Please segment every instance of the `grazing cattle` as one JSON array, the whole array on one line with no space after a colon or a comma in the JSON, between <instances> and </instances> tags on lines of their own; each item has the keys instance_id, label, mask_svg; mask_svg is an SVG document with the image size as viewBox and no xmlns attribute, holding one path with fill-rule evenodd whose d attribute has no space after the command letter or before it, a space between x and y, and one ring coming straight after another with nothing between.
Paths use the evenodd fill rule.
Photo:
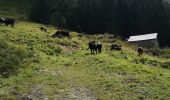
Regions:
<instances>
[{"instance_id":1,"label":"grazing cattle","mask_svg":"<svg viewBox=\"0 0 170 100\"><path fill-rule=\"evenodd\" d=\"M0 18L0 23L4 23L6 26L11 25L11 27L14 27L16 21L14 20L16 19L8 18Z\"/></svg>"},{"instance_id":2,"label":"grazing cattle","mask_svg":"<svg viewBox=\"0 0 170 100\"><path fill-rule=\"evenodd\" d=\"M11 25L11 27L14 27L16 21L14 20L16 19L8 18L4 20L3 23L5 23L6 26Z\"/></svg>"},{"instance_id":3,"label":"grazing cattle","mask_svg":"<svg viewBox=\"0 0 170 100\"><path fill-rule=\"evenodd\" d=\"M46 28L41 26L42 27L39 27L41 31L47 32L47 29Z\"/></svg>"},{"instance_id":4,"label":"grazing cattle","mask_svg":"<svg viewBox=\"0 0 170 100\"><path fill-rule=\"evenodd\" d=\"M122 50L122 46L116 44L112 44L110 50L115 50L119 51Z\"/></svg>"},{"instance_id":5,"label":"grazing cattle","mask_svg":"<svg viewBox=\"0 0 170 100\"><path fill-rule=\"evenodd\" d=\"M97 50L96 46L97 46L95 41L90 41L88 44L89 48L87 49L91 49L90 50L93 55L96 51L97 54Z\"/></svg>"},{"instance_id":6,"label":"grazing cattle","mask_svg":"<svg viewBox=\"0 0 170 100\"><path fill-rule=\"evenodd\" d=\"M139 56L143 55L144 50L143 49L142 47L138 47L137 50Z\"/></svg>"},{"instance_id":7,"label":"grazing cattle","mask_svg":"<svg viewBox=\"0 0 170 100\"><path fill-rule=\"evenodd\" d=\"M70 33L66 31L57 31L56 33L51 36L55 38L56 37L62 38L63 37L70 37Z\"/></svg>"},{"instance_id":8,"label":"grazing cattle","mask_svg":"<svg viewBox=\"0 0 170 100\"><path fill-rule=\"evenodd\" d=\"M102 45L99 41L97 44L97 49L98 53L101 53L102 51Z\"/></svg>"},{"instance_id":9,"label":"grazing cattle","mask_svg":"<svg viewBox=\"0 0 170 100\"><path fill-rule=\"evenodd\" d=\"M99 43L97 43L94 41L90 41L88 44L89 47L88 50L89 48L92 54L97 53L95 54L100 53L101 53L102 49L102 45L99 41Z\"/></svg>"},{"instance_id":10,"label":"grazing cattle","mask_svg":"<svg viewBox=\"0 0 170 100\"><path fill-rule=\"evenodd\" d=\"M0 23L3 23L3 21L0 17Z\"/></svg>"},{"instance_id":11,"label":"grazing cattle","mask_svg":"<svg viewBox=\"0 0 170 100\"><path fill-rule=\"evenodd\" d=\"M0 18L0 23L4 23L5 18L0 17L2 18Z\"/></svg>"}]
</instances>

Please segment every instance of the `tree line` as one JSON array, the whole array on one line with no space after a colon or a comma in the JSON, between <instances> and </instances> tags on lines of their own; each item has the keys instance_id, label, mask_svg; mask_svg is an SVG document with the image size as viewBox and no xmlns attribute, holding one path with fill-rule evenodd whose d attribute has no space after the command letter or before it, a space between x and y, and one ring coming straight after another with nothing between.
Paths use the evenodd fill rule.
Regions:
<instances>
[{"instance_id":1,"label":"tree line","mask_svg":"<svg viewBox=\"0 0 170 100\"><path fill-rule=\"evenodd\" d=\"M31 9L31 13L29 14L29 18L33 21L34 21L46 24L51 24L57 27L70 29L73 30L78 31L85 32L89 34L98 33L104 33L106 32L121 36L126 38L130 36L131 35L143 34L152 33L160 33L159 35L159 39L161 46L170 46L170 11L170 5L162 0L33 0L32 8Z\"/></svg>"}]
</instances>

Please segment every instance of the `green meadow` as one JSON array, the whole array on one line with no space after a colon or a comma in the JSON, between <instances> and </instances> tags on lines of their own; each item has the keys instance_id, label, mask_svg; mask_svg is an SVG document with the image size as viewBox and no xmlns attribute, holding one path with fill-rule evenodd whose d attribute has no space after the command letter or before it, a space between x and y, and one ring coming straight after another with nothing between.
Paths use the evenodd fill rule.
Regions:
<instances>
[{"instance_id":1,"label":"green meadow","mask_svg":"<svg viewBox=\"0 0 170 100\"><path fill-rule=\"evenodd\" d=\"M5 5L0 7L0 15L6 17L12 17L17 18L17 22L15 28L0 25L0 73L1 71L0 80L0 100L170 100L170 61L168 58L170 54L170 49L163 49L159 51L162 53L158 58L146 53L143 56L139 57L136 52L135 46L128 45L126 42L118 38L114 39L110 39L108 34L102 35L87 35L83 34L79 35L75 32L71 32L71 38L52 38L51 36L58 30L54 27L22 20L26 14L28 4L24 10L18 13L17 7L15 3L10 3L10 0L0 0L1 1L0 5ZM103 44L103 51L99 54L90 54L87 43L92 40L99 41ZM122 46L122 51L109 51L109 45L114 42ZM48 29L48 32L42 32L38 27L43 26Z\"/></svg>"},{"instance_id":2,"label":"green meadow","mask_svg":"<svg viewBox=\"0 0 170 100\"><path fill-rule=\"evenodd\" d=\"M109 39L109 35L84 35L80 36L75 32L71 32L71 38L52 38L51 36L55 33L56 29L50 26L46 26L49 32L43 32L37 27L45 25L28 22L23 22L21 21L13 28L2 25L0 27L1 46L0 59L0 69L6 71L0 79L0 98L5 100L6 99L16 99L31 98L36 100L39 99L43 99L47 98L51 100L57 99L58 100L75 100L93 100L100 99L98 100L131 99L169 99L169 95L170 83L169 78L170 74L169 65L169 60L163 57L154 57L150 55L146 54L145 53L142 57L138 57L134 47L129 45L122 41L118 39L115 40L117 43L123 46L123 51L112 51L108 50L108 45L112 43L112 39ZM91 40L101 41L104 46L102 54L92 54L86 49L88 48L87 43Z\"/></svg>"}]
</instances>

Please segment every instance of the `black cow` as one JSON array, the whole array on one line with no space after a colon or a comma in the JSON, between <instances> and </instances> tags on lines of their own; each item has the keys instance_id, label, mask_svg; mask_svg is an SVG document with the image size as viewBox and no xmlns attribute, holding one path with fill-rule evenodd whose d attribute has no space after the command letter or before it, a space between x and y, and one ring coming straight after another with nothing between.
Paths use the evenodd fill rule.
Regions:
<instances>
[{"instance_id":1,"label":"black cow","mask_svg":"<svg viewBox=\"0 0 170 100\"><path fill-rule=\"evenodd\" d=\"M11 27L14 27L16 21L14 20L16 19L8 18L4 18L2 21L6 26L11 25Z\"/></svg>"},{"instance_id":2,"label":"black cow","mask_svg":"<svg viewBox=\"0 0 170 100\"><path fill-rule=\"evenodd\" d=\"M46 28L41 26L42 27L39 27L41 31L47 32L47 29Z\"/></svg>"},{"instance_id":3,"label":"black cow","mask_svg":"<svg viewBox=\"0 0 170 100\"><path fill-rule=\"evenodd\" d=\"M143 49L142 47L138 47L137 50L139 56L143 55L144 50Z\"/></svg>"},{"instance_id":4,"label":"black cow","mask_svg":"<svg viewBox=\"0 0 170 100\"><path fill-rule=\"evenodd\" d=\"M99 41L99 43L97 43L94 41L90 41L88 44L89 48L87 49L91 49L90 50L93 55L96 51L96 55L98 53L101 53L102 49L102 45Z\"/></svg>"},{"instance_id":5,"label":"black cow","mask_svg":"<svg viewBox=\"0 0 170 100\"><path fill-rule=\"evenodd\" d=\"M66 31L57 31L56 33L51 36L55 38L56 37L62 38L63 37L70 37L70 33Z\"/></svg>"},{"instance_id":6,"label":"black cow","mask_svg":"<svg viewBox=\"0 0 170 100\"><path fill-rule=\"evenodd\" d=\"M102 45L99 41L99 43L97 43L96 47L97 45L97 48L98 53L100 53L102 52Z\"/></svg>"},{"instance_id":7,"label":"black cow","mask_svg":"<svg viewBox=\"0 0 170 100\"><path fill-rule=\"evenodd\" d=\"M117 44L112 44L110 50L117 50L118 51L122 50L122 46L121 46Z\"/></svg>"},{"instance_id":8,"label":"black cow","mask_svg":"<svg viewBox=\"0 0 170 100\"><path fill-rule=\"evenodd\" d=\"M96 51L97 54L97 46L95 41L90 41L88 44L89 48L87 49L91 49L90 50L93 55Z\"/></svg>"},{"instance_id":9,"label":"black cow","mask_svg":"<svg viewBox=\"0 0 170 100\"><path fill-rule=\"evenodd\" d=\"M4 21L5 19L1 17L0 19L0 23L4 23Z\"/></svg>"},{"instance_id":10,"label":"black cow","mask_svg":"<svg viewBox=\"0 0 170 100\"><path fill-rule=\"evenodd\" d=\"M0 17L0 23L3 23L3 21Z\"/></svg>"}]
</instances>

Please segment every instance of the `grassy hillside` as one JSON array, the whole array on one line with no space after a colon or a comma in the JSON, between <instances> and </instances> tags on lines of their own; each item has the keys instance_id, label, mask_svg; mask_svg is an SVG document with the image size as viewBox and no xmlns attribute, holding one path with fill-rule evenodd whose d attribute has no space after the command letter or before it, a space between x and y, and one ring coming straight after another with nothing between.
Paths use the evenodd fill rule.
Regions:
<instances>
[{"instance_id":1,"label":"grassy hillside","mask_svg":"<svg viewBox=\"0 0 170 100\"><path fill-rule=\"evenodd\" d=\"M0 25L0 96L0 100L74 100L130 100L134 99L149 100L169 100L170 98L170 62L168 58L170 54L169 49L163 50L163 57L154 57L146 54L141 57L138 57L134 47L129 45L118 39L116 39L117 43L123 46L123 51L112 51L108 50L108 45L116 40L114 39L109 39L109 35L78 35L74 32L71 32L71 38L64 38L60 39L51 37L56 31L55 27L47 26L48 32L43 32L37 27L45 26L37 23L25 22L18 20L18 22L14 28L3 26L5 25ZM0 16L9 17L14 17L21 20L27 14L31 0L21 1L23 0L16 0L16 2L12 2L12 0L0 0ZM102 54L91 54L87 49L87 43L91 40L99 41L104 45ZM22 6L18 6L18 2L20 2ZM22 5L24 1L26 5Z\"/></svg>"},{"instance_id":2,"label":"grassy hillside","mask_svg":"<svg viewBox=\"0 0 170 100\"><path fill-rule=\"evenodd\" d=\"M29 13L31 7L32 1L33 0L0 0L0 17L13 17L19 19L25 19L28 17L26 17Z\"/></svg>"},{"instance_id":3,"label":"grassy hillside","mask_svg":"<svg viewBox=\"0 0 170 100\"><path fill-rule=\"evenodd\" d=\"M123 45L123 51L110 51L105 49L109 48L106 46L113 40L109 39L107 35L96 35L91 36L85 35L78 37L76 33L72 32L72 38L65 38L61 39L51 38L51 36L56 30L52 27L48 26L48 33L41 32L38 27L43 25L34 23L24 22L18 22L15 28L8 27L1 25L0 27L1 47L0 62L1 60L0 68L7 67L14 68L10 70L10 75L5 78L1 76L0 80L0 99L4 100L8 99L13 100L24 99L29 98L35 100L42 100L46 99L53 100L55 99L60 100L92 100L133 99L147 99L151 100L160 99L169 99L170 83L169 78L170 74L170 70L166 68L162 68L162 62L167 62L168 60L161 58L154 57L147 55L142 56L144 57L138 57L134 50L124 43L118 40L117 41L118 43ZM104 45L104 51L100 54L90 54L87 50L87 44L89 40L94 40L101 41Z\"/></svg>"}]
</instances>

